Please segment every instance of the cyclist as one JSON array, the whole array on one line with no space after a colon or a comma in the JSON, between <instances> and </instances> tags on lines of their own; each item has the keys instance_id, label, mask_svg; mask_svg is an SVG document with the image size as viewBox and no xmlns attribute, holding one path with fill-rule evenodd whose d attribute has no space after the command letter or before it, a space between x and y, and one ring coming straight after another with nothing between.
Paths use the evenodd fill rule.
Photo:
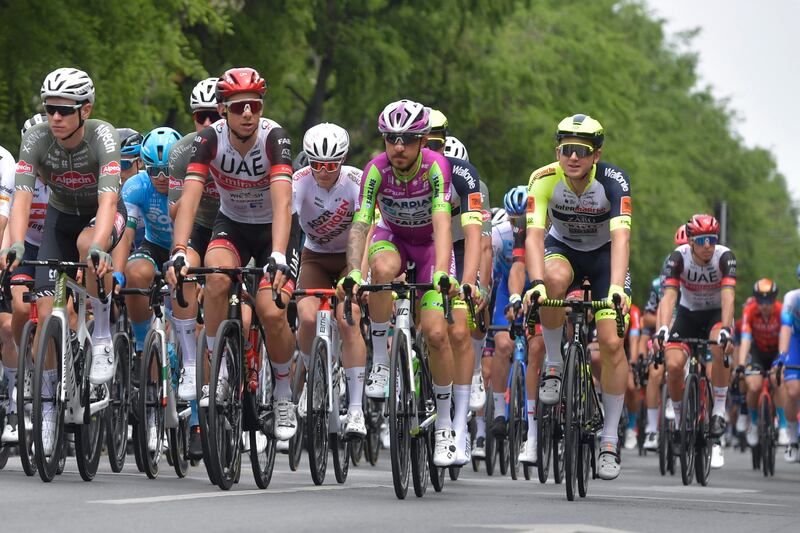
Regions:
<instances>
[{"instance_id":1,"label":"cyclist","mask_svg":"<svg viewBox=\"0 0 800 533\"><path fill-rule=\"evenodd\" d=\"M218 78L212 77L197 82L190 95L190 103L195 131L184 136L172 146L169 156L169 204L170 214L174 220L178 207L195 137L205 128L217 122L221 117L217 109L216 90ZM181 348L183 371L179 385L179 398L190 401L193 411L190 423L189 457L196 459L202 458L202 446L199 423L195 415L197 407L196 400L196 354L197 348L195 340L198 307L197 286L193 283L186 283L184 287L184 296L188 306L184 308L178 305L173 306L173 321ZM189 264L194 265L202 265L211 236L216 215L219 211L219 193L213 178L209 176L204 184L186 252ZM261 440L261 433L257 433L258 439ZM245 444L249 444L249 439L244 439Z\"/></svg>"},{"instance_id":2,"label":"cyclist","mask_svg":"<svg viewBox=\"0 0 800 533\"><path fill-rule=\"evenodd\" d=\"M717 439L724 433L726 425L724 416L730 372L723 364L723 353L731 350L736 274L736 260L732 250L718 243L719 223L712 215L696 214L685 224L689 243L678 247L670 254L664 269L664 293L658 309L658 330L654 338L654 349L665 349L669 394L672 398L676 429L680 427L685 364L689 347L669 340L673 338L707 338L715 340L719 343L711 348L712 357L711 380L714 398L711 421L711 435ZM712 468L724 464L721 446L715 443L712 448ZM677 429L672 434L674 449L680 450L680 435ZM679 306L674 321L670 327L676 302Z\"/></svg>"},{"instance_id":3,"label":"cyclist","mask_svg":"<svg viewBox=\"0 0 800 533\"><path fill-rule=\"evenodd\" d=\"M741 321L741 333L736 372L745 372L747 389L746 399L750 422L746 436L749 447L758 446L758 397L762 387L763 378L761 372L769 369L778 362L778 347L780 331L782 304L777 300L778 288L776 283L769 279L764 278L755 282L753 289L754 300L744 308ZM783 414L783 408L778 408L779 419Z\"/></svg>"},{"instance_id":4,"label":"cyclist","mask_svg":"<svg viewBox=\"0 0 800 533\"><path fill-rule=\"evenodd\" d=\"M265 331L267 350L276 378L274 393L275 411L275 438L288 441L297 429L295 409L291 399L290 371L294 342L286 317L286 312L274 303L270 294L275 290L285 303L293 292L296 273L299 232L296 216L292 217L291 158L291 142L286 131L277 123L261 116L267 84L255 69L244 67L227 70L216 84L217 111L224 117L196 135L175 219L172 260L181 259L187 265L193 265L187 254L187 247L204 187L209 175L213 177L220 195L220 211L216 216L213 233L204 258L206 266L245 266L252 258L258 267L265 267L265 276L260 283L256 297L256 312ZM204 291L204 311L208 350L214 352L217 328L225 316L230 279L223 275L207 276ZM224 364L216 388L217 397L224 397L229 389L226 373L228 368ZM278 267L274 278L266 273L270 258ZM170 283L177 283L174 268L170 267L167 274Z\"/></svg>"},{"instance_id":5,"label":"cyclist","mask_svg":"<svg viewBox=\"0 0 800 533\"><path fill-rule=\"evenodd\" d=\"M788 366L800 366L800 289L795 289L786 293L784 297L781 315L781 325L779 341L779 353ZM787 462L792 463L800 461L800 453L798 453L798 400L800 400L800 371L792 369L785 369L784 378L786 393L786 402L784 406L787 422L789 442L784 453L784 458ZM797 266L796 273L798 280L800 280L800 265Z\"/></svg>"},{"instance_id":6,"label":"cyclist","mask_svg":"<svg viewBox=\"0 0 800 533\"><path fill-rule=\"evenodd\" d=\"M451 166L444 156L424 147L430 130L429 109L408 99L387 104L379 116L378 128L384 139L385 151L368 163L363 173L357 212L348 238L347 253L348 278L360 285L362 276L360 270L367 242L367 235L374 220L376 206L380 205L381 219L375 229L368 255L372 280L376 283L390 282L405 271L407 260L416 264L416 282L432 283L438 288L441 279L455 275L450 223L450 198ZM451 415L451 400L453 376L453 357L443 313L441 295L436 291L427 291L421 299L421 329L429 344L436 408L434 463L438 466L451 466L457 459L455 437ZM370 295L371 330L373 349L373 366L368 383L369 390L383 389L388 380L389 369L387 334L391 312L391 293L384 291ZM453 293L457 288L454 282L451 286Z\"/></svg>"},{"instance_id":7,"label":"cyclist","mask_svg":"<svg viewBox=\"0 0 800 533\"><path fill-rule=\"evenodd\" d=\"M624 341L624 345L626 356L629 362L629 370L625 400L628 413L627 428L626 426L624 445L625 449L632 450L636 448L637 442L636 425L639 407L639 401L638 386L635 381L633 373L638 367L637 363L640 357L639 346L639 342L641 331L641 314L638 306L631 304L629 311L629 323Z\"/></svg>"},{"instance_id":8,"label":"cyclist","mask_svg":"<svg viewBox=\"0 0 800 533\"><path fill-rule=\"evenodd\" d=\"M144 170L140 155L142 140L143 138L141 134L130 128L117 128L120 141L121 167L121 183L124 184L129 179L140 172ZM131 243L130 252L132 252L141 245L145 235L145 227L141 214L136 222L135 235Z\"/></svg>"},{"instance_id":9,"label":"cyclist","mask_svg":"<svg viewBox=\"0 0 800 533\"><path fill-rule=\"evenodd\" d=\"M298 287L302 289L334 287L339 279L346 273L346 245L360 190L361 170L344 164L349 148L349 133L339 126L328 122L311 127L305 134L302 145L310 163L293 174L294 208L306 237L301 256ZM342 303L336 313L342 342L341 355L347 383L349 397L345 433L350 436L366 436L366 426L362 406L366 353L366 348L358 326L350 326L344 319ZM312 297L304 297L297 302L300 325L298 331L298 346L306 368L310 368L310 355L315 334L316 316L320 301ZM356 304L353 308L353 319L358 325L360 311Z\"/></svg>"},{"instance_id":10,"label":"cyclist","mask_svg":"<svg viewBox=\"0 0 800 533\"><path fill-rule=\"evenodd\" d=\"M12 302L4 298L0 306L0 341L2 345L1 359L5 381L9 395L8 407L6 413L6 423L2 433L2 442L17 442L18 438L16 429L17 421L15 397L12 392L16 382L17 362L17 350L12 325ZM16 161L10 152L0 145L0 239L4 233L7 225L13 195Z\"/></svg>"},{"instance_id":11,"label":"cyclist","mask_svg":"<svg viewBox=\"0 0 800 533\"><path fill-rule=\"evenodd\" d=\"M556 150L557 162L533 171L528 186L526 256L527 268L532 287L525 296L527 301L535 292L541 297L562 297L573 282L580 283L584 276L589 277L594 294L607 295L610 301L616 295L621 298L623 314L627 314L629 286L628 266L631 217L630 181L624 171L600 160L604 137L603 128L598 121L587 115L577 114L565 118L559 123L555 137L558 144ZM617 338L614 310L601 310L596 315L601 354L604 419L598 462L599 477L608 480L616 478L620 471L617 426L622 412L628 372L622 339ZM546 347L545 371L539 389L539 401L549 404L555 404L560 398L563 368L562 339L563 310L545 308L541 309L542 333ZM549 214L552 225L545 238L545 225Z\"/></svg>"}]
</instances>

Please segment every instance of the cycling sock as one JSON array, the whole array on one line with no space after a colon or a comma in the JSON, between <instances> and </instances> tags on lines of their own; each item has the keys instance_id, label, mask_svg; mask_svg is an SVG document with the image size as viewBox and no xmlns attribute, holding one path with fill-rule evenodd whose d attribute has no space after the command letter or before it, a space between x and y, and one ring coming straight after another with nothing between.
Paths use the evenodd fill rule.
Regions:
<instances>
[{"instance_id":1,"label":"cycling sock","mask_svg":"<svg viewBox=\"0 0 800 533\"><path fill-rule=\"evenodd\" d=\"M636 421L637 417L636 413L629 413L628 416L628 420L627 429L635 429L636 425Z\"/></svg>"},{"instance_id":2,"label":"cycling sock","mask_svg":"<svg viewBox=\"0 0 800 533\"><path fill-rule=\"evenodd\" d=\"M190 318L188 319L173 319L176 334L181 349L184 366L196 366L196 339L195 335L196 329L196 318Z\"/></svg>"},{"instance_id":3,"label":"cycling sock","mask_svg":"<svg viewBox=\"0 0 800 533\"><path fill-rule=\"evenodd\" d=\"M758 413L756 409L754 409L749 413L750 417L750 420L753 425L757 424L758 420Z\"/></svg>"},{"instance_id":4,"label":"cycling sock","mask_svg":"<svg viewBox=\"0 0 800 533\"><path fill-rule=\"evenodd\" d=\"M151 323L149 319L144 321L140 322L131 321L131 324L135 340L135 350L138 352L142 352L144 348L145 339L149 329Z\"/></svg>"},{"instance_id":5,"label":"cycling sock","mask_svg":"<svg viewBox=\"0 0 800 533\"><path fill-rule=\"evenodd\" d=\"M466 447L466 438L464 438L467 431L467 417L469 409L469 400L471 388L471 384L453 384L453 391L454 414L453 423L453 427L456 432L456 448L458 452L464 452Z\"/></svg>"},{"instance_id":6,"label":"cycling sock","mask_svg":"<svg viewBox=\"0 0 800 533\"><path fill-rule=\"evenodd\" d=\"M473 337L472 341L474 356L474 361L473 374L476 374L481 371L481 364L483 348L485 339L474 339Z\"/></svg>"},{"instance_id":7,"label":"cycling sock","mask_svg":"<svg viewBox=\"0 0 800 533\"><path fill-rule=\"evenodd\" d=\"M604 423L601 435L601 444L608 443L617 444L618 440L618 431L619 421L622 413L624 402L624 394L615 395L607 393L602 396L602 401L604 413Z\"/></svg>"},{"instance_id":8,"label":"cycling sock","mask_svg":"<svg viewBox=\"0 0 800 533\"><path fill-rule=\"evenodd\" d=\"M364 380L365 366L357 366L359 367L345 368L345 374L348 386L349 400L348 412L353 412L362 410L362 397L364 386Z\"/></svg>"},{"instance_id":9,"label":"cycling sock","mask_svg":"<svg viewBox=\"0 0 800 533\"><path fill-rule=\"evenodd\" d=\"M207 334L206 339L206 343L209 354L209 358L211 357L210 356L213 352L215 348L216 337L214 336L208 336Z\"/></svg>"},{"instance_id":10,"label":"cycling sock","mask_svg":"<svg viewBox=\"0 0 800 533\"><path fill-rule=\"evenodd\" d=\"M528 440L536 439L538 430L537 426L536 413L536 398L528 398L527 403L527 410L528 432L527 431Z\"/></svg>"},{"instance_id":11,"label":"cycling sock","mask_svg":"<svg viewBox=\"0 0 800 533\"><path fill-rule=\"evenodd\" d=\"M57 369L51 370L44 370L43 374L42 395L50 397L54 395L56 387L57 375ZM52 410L53 406L53 402L45 402L44 406Z\"/></svg>"},{"instance_id":12,"label":"cycling sock","mask_svg":"<svg viewBox=\"0 0 800 533\"><path fill-rule=\"evenodd\" d=\"M102 301L95 297L90 296L94 319L94 327L92 337L94 339L102 339L111 337L109 326L110 318L110 307L111 295L107 295L105 301Z\"/></svg>"},{"instance_id":13,"label":"cycling sock","mask_svg":"<svg viewBox=\"0 0 800 533\"><path fill-rule=\"evenodd\" d=\"M438 430L448 428L452 428L451 407L452 385L452 381L449 385L441 386L433 383L433 391L436 398L436 407L437 417L435 423L435 428Z\"/></svg>"},{"instance_id":14,"label":"cycling sock","mask_svg":"<svg viewBox=\"0 0 800 533\"><path fill-rule=\"evenodd\" d=\"M493 396L494 410L495 417L500 416L505 416L506 405L505 402L505 393L496 393L496 392L491 395Z\"/></svg>"},{"instance_id":15,"label":"cycling sock","mask_svg":"<svg viewBox=\"0 0 800 533\"><path fill-rule=\"evenodd\" d=\"M560 327L553 329L546 328L542 325L542 335L546 349L546 356L545 361L547 364L556 363L563 364L563 358L561 354L562 342L562 328Z\"/></svg>"},{"instance_id":16,"label":"cycling sock","mask_svg":"<svg viewBox=\"0 0 800 533\"><path fill-rule=\"evenodd\" d=\"M389 360L387 338L387 332L389 328L389 321L380 323L371 322L371 332L373 352L373 366L379 364L388 366Z\"/></svg>"},{"instance_id":17,"label":"cycling sock","mask_svg":"<svg viewBox=\"0 0 800 533\"><path fill-rule=\"evenodd\" d=\"M292 393L291 388L290 370L291 368L291 359L287 362L283 363L271 362L275 376L275 389L273 395L275 399L291 398Z\"/></svg>"},{"instance_id":18,"label":"cycling sock","mask_svg":"<svg viewBox=\"0 0 800 533\"><path fill-rule=\"evenodd\" d=\"M790 444L798 444L798 421L791 421L787 419L787 428L789 435L789 440Z\"/></svg>"},{"instance_id":19,"label":"cycling sock","mask_svg":"<svg viewBox=\"0 0 800 533\"><path fill-rule=\"evenodd\" d=\"M10 415L16 413L16 405L15 396L13 392L16 385L17 368L12 368L6 367L5 370L6 377L9 402L7 414Z\"/></svg>"},{"instance_id":20,"label":"cycling sock","mask_svg":"<svg viewBox=\"0 0 800 533\"><path fill-rule=\"evenodd\" d=\"M486 434L486 423L484 418L482 415L478 415L476 419L476 439L481 437L485 438Z\"/></svg>"},{"instance_id":21,"label":"cycling sock","mask_svg":"<svg viewBox=\"0 0 800 533\"><path fill-rule=\"evenodd\" d=\"M189 403L191 410L191 414L189 419L189 423L190 427L199 426L198 408L198 404L197 400L190 400Z\"/></svg>"},{"instance_id":22,"label":"cycling sock","mask_svg":"<svg viewBox=\"0 0 800 533\"><path fill-rule=\"evenodd\" d=\"M716 415L724 417L726 410L726 403L728 386L725 387L713 387L714 405L713 403L712 415Z\"/></svg>"},{"instance_id":23,"label":"cycling sock","mask_svg":"<svg viewBox=\"0 0 800 533\"><path fill-rule=\"evenodd\" d=\"M658 422L659 412L658 408L647 408L647 422L646 433L656 433L658 426Z\"/></svg>"},{"instance_id":24,"label":"cycling sock","mask_svg":"<svg viewBox=\"0 0 800 533\"><path fill-rule=\"evenodd\" d=\"M680 427L682 411L682 401L673 401L674 421L676 429Z\"/></svg>"},{"instance_id":25,"label":"cycling sock","mask_svg":"<svg viewBox=\"0 0 800 533\"><path fill-rule=\"evenodd\" d=\"M786 428L787 426L787 421L785 415L784 409L781 407L777 407L776 410L777 415L779 424L779 428Z\"/></svg>"}]
</instances>

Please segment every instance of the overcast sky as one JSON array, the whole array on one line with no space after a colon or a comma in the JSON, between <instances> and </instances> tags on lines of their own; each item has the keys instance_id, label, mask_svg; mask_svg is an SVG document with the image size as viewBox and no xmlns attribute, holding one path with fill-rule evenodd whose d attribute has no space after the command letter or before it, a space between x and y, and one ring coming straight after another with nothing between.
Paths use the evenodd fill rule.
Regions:
<instances>
[{"instance_id":1,"label":"overcast sky","mask_svg":"<svg viewBox=\"0 0 800 533\"><path fill-rule=\"evenodd\" d=\"M779 171L785 176L795 199L800 200L800 171L791 155L797 148L798 131L797 104L800 97L800 60L797 55L800 14L800 0L646 0L655 15L668 21L667 28L668 34L697 27L701 28L700 34L692 41L690 49L699 53L700 86L712 85L714 96L729 98L731 107L738 111L741 121L736 128L748 146L759 146L771 150L778 164Z\"/></svg>"}]
</instances>

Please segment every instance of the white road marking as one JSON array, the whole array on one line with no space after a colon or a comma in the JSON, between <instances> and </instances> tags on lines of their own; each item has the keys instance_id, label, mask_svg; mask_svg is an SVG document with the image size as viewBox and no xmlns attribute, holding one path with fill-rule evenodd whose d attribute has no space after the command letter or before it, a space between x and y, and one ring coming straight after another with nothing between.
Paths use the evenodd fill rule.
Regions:
<instances>
[{"instance_id":1,"label":"white road marking","mask_svg":"<svg viewBox=\"0 0 800 533\"><path fill-rule=\"evenodd\" d=\"M651 486L647 487L627 486L620 486L620 490L629 490L651 492L676 493L684 493L713 494L744 494L761 493L762 490L738 488L712 487L706 487L690 485L691 486L676 485L674 486Z\"/></svg>"},{"instance_id":2,"label":"white road marking","mask_svg":"<svg viewBox=\"0 0 800 533\"><path fill-rule=\"evenodd\" d=\"M661 497L632 495L626 494L624 495L598 494L590 492L586 499L596 498L622 500L640 500L663 501L669 501L689 503L706 503L751 506L776 507L791 507L785 504L766 503L742 501L701 499L693 498L681 498ZM552 496L554 493L538 491L526 493L531 495L548 496Z\"/></svg>"},{"instance_id":3,"label":"white road marking","mask_svg":"<svg viewBox=\"0 0 800 533\"><path fill-rule=\"evenodd\" d=\"M527 524L523 525L509 524L482 524L456 525L455 528L469 528L513 531L523 533L572 533L576 532L585 533L633 533L629 530L618 529L577 523L575 524Z\"/></svg>"}]
</instances>

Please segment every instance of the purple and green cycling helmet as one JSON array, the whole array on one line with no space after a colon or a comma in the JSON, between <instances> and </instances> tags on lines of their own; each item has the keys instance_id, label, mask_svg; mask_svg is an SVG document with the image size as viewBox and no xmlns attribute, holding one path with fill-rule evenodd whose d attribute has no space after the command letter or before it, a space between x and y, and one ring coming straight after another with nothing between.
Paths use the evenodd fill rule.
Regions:
<instances>
[{"instance_id":1,"label":"purple and green cycling helmet","mask_svg":"<svg viewBox=\"0 0 800 533\"><path fill-rule=\"evenodd\" d=\"M378 124L378 129L381 134L414 134L421 137L429 133L431 129L430 118L430 108L426 107L419 103L404 99L388 104L379 115Z\"/></svg>"}]
</instances>

